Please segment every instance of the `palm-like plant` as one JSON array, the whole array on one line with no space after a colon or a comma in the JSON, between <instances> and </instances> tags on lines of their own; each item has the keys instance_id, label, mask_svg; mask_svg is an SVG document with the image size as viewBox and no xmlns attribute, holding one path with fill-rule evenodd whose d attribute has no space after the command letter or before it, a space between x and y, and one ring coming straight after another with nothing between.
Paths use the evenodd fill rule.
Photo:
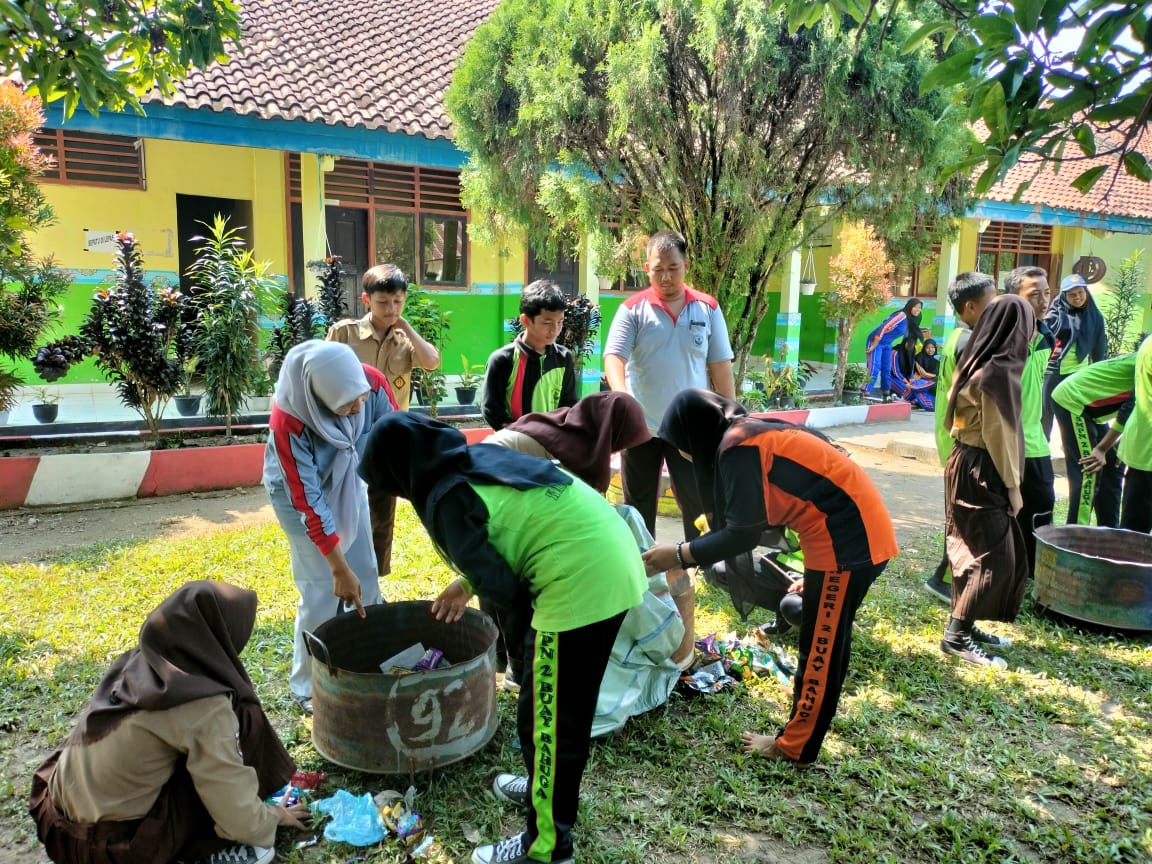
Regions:
<instances>
[{"instance_id":1,"label":"palm-like plant","mask_svg":"<svg viewBox=\"0 0 1152 864\"><path fill-rule=\"evenodd\" d=\"M205 237L192 238L203 242L196 250L196 259L186 272L196 287L194 294L197 313L192 329L191 345L197 359L197 373L203 377L207 414L225 417L226 434L231 435L232 421L246 395L254 391L259 361L259 313L277 284L268 274L269 264L255 260L251 250L245 248L239 229L229 227L227 217L217 213Z\"/></svg>"}]
</instances>

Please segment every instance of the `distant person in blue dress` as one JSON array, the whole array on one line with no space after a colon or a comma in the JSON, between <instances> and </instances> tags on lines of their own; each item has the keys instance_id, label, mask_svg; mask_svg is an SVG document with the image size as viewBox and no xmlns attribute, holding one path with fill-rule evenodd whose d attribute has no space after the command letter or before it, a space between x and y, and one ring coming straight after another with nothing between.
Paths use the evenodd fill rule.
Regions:
<instances>
[{"instance_id":1,"label":"distant person in blue dress","mask_svg":"<svg viewBox=\"0 0 1152 864\"><path fill-rule=\"evenodd\" d=\"M866 344L866 360L869 379L862 389L864 393L871 393L878 382L883 400L888 402L892 397L892 377L893 347L896 342L910 336L914 340L919 339L922 304L920 300L913 298L908 300L904 307L888 316L885 321L869 334Z\"/></svg>"}]
</instances>

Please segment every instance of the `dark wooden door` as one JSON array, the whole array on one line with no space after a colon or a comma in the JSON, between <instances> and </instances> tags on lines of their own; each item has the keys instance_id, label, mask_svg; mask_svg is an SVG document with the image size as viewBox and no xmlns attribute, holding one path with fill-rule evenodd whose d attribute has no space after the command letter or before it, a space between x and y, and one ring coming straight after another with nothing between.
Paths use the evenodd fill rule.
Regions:
<instances>
[{"instance_id":1,"label":"dark wooden door","mask_svg":"<svg viewBox=\"0 0 1152 864\"><path fill-rule=\"evenodd\" d=\"M330 253L341 257L345 276L345 296L350 316L357 317L363 314L361 298L362 291L361 287L363 274L369 268L368 211L363 209L329 206L325 210L327 239Z\"/></svg>"}]
</instances>

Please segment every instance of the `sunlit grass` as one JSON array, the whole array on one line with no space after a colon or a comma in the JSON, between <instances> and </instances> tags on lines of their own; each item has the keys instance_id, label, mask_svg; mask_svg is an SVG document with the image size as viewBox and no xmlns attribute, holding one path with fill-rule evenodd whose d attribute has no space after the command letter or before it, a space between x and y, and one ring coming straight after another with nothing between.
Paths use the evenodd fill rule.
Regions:
<instances>
[{"instance_id":1,"label":"sunlit grass","mask_svg":"<svg viewBox=\"0 0 1152 864\"><path fill-rule=\"evenodd\" d=\"M1080 631L1034 614L1029 600L1018 623L995 627L1013 638L1010 672L997 674L944 660L937 647L947 612L919 590L941 547L938 535L911 542L872 589L858 619L850 679L818 770L805 773L740 755L738 734L746 728L773 730L786 718L790 695L769 679L711 697L673 700L594 746L583 790L578 860L590 862L738 862L788 860L807 862L1060 862L1147 861L1152 848L1152 642ZM257 590L261 600L257 629L244 657L273 719L302 767L327 769L333 784L355 791L407 787L408 778L366 776L327 764L311 747L308 725L295 714L286 687L296 595L289 573L286 543L275 525L216 530L193 538L97 546L44 565L0 566L0 769L6 794L0 807L0 842L26 854L36 843L25 812L28 778L39 758L67 732L110 658L133 644L143 616L185 579L207 577L226 580ZM417 778L418 808L442 843L437 861L466 861L476 835L486 842L519 829L521 816L485 794L496 770L518 770L511 696L499 696L501 726L491 746L464 762ZM408 506L399 509L393 574L382 587L389 600L431 597L452 575L436 555ZM697 634L744 629L722 595L702 584L698 598ZM344 862L358 851L329 843L300 852L283 840L280 861ZM362 851L370 862L402 861L392 845Z\"/></svg>"}]
</instances>

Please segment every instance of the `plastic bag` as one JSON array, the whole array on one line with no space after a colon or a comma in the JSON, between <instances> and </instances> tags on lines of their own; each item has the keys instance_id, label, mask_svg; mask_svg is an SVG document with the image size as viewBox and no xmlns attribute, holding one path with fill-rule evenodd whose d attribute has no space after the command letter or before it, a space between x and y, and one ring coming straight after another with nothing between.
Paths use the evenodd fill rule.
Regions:
<instances>
[{"instance_id":1,"label":"plastic bag","mask_svg":"<svg viewBox=\"0 0 1152 864\"><path fill-rule=\"evenodd\" d=\"M316 802L315 809L332 817L330 822L324 827L324 836L326 840L343 842L356 846L365 846L378 843L384 839L386 830L372 796L367 793L360 796L355 796L341 788L332 797Z\"/></svg>"}]
</instances>

